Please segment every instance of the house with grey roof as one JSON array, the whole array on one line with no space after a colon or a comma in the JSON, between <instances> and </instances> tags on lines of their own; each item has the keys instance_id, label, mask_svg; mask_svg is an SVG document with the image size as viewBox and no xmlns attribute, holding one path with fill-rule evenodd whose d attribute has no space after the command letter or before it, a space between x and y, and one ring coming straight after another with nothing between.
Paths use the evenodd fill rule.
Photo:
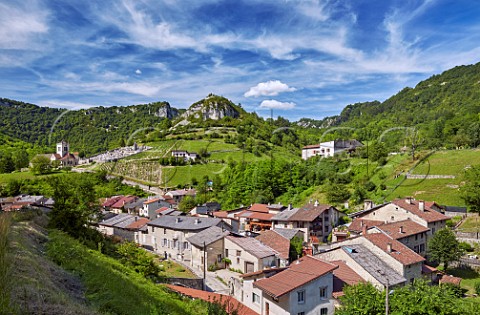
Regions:
<instances>
[{"instance_id":1,"label":"house with grey roof","mask_svg":"<svg viewBox=\"0 0 480 315\"><path fill-rule=\"evenodd\" d=\"M122 213L109 218L105 219L98 223L97 229L101 232L108 236L117 236L123 239L141 244L143 238L142 233L143 235L142 228L150 221L146 218L132 215L124 213Z\"/></svg>"},{"instance_id":2,"label":"house with grey roof","mask_svg":"<svg viewBox=\"0 0 480 315\"><path fill-rule=\"evenodd\" d=\"M225 236L229 235L231 231L229 231L217 226L212 226L186 239L191 245L192 258L190 264L191 267L201 270L204 268L214 267L215 269L224 267L223 259L224 257L224 240Z\"/></svg>"},{"instance_id":3,"label":"house with grey roof","mask_svg":"<svg viewBox=\"0 0 480 315\"><path fill-rule=\"evenodd\" d=\"M179 260L189 263L192 257L191 243L187 240L204 230L213 226L217 226L226 230L231 230L231 227L221 219L217 218L189 217L183 216L162 215L148 223L147 230L148 237L150 238L149 243L152 244L154 251L167 257L172 257Z\"/></svg>"},{"instance_id":4,"label":"house with grey roof","mask_svg":"<svg viewBox=\"0 0 480 315\"><path fill-rule=\"evenodd\" d=\"M230 266L231 268L239 270L244 273L254 272L265 269L265 268L278 267L280 263L279 253L268 246L253 238L233 235L225 236L225 258L227 258L231 261Z\"/></svg>"}]
</instances>

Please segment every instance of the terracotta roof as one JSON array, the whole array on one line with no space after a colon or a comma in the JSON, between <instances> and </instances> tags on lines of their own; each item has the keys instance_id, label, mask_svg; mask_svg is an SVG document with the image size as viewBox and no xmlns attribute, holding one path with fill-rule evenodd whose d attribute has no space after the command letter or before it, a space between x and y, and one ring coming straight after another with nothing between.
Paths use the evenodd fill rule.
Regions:
<instances>
[{"instance_id":1,"label":"terracotta roof","mask_svg":"<svg viewBox=\"0 0 480 315\"><path fill-rule=\"evenodd\" d=\"M409 265L425 261L425 259L398 241L387 235L383 233L374 233L368 234L364 236L364 237L376 246L382 249L386 253L404 265ZM392 251L390 253L387 251L388 243L391 243L392 247Z\"/></svg>"},{"instance_id":2,"label":"terracotta roof","mask_svg":"<svg viewBox=\"0 0 480 315\"><path fill-rule=\"evenodd\" d=\"M338 266L311 256L304 256L291 264L287 269L274 275L271 277L259 280L254 282L253 286L259 288L266 294L274 298L278 298L322 276L323 276L337 268Z\"/></svg>"},{"instance_id":3,"label":"terracotta roof","mask_svg":"<svg viewBox=\"0 0 480 315\"><path fill-rule=\"evenodd\" d=\"M337 260L339 261L329 261L333 264L339 267L333 271L333 294L334 298L338 298L340 296L344 295L343 291L344 285L354 285L361 282L365 282L365 280L360 276L343 261Z\"/></svg>"},{"instance_id":4,"label":"terracotta roof","mask_svg":"<svg viewBox=\"0 0 480 315\"><path fill-rule=\"evenodd\" d=\"M109 199L108 197L106 201L102 203L102 206L105 207L110 207L114 204L121 198L124 196L115 196L110 198Z\"/></svg>"},{"instance_id":5,"label":"terracotta roof","mask_svg":"<svg viewBox=\"0 0 480 315\"><path fill-rule=\"evenodd\" d=\"M173 285L167 284L166 287L183 295L188 296L192 298L197 298L209 302L219 301L226 307L225 310L229 313L234 310L237 310L239 315L260 315L248 307L247 307L231 296L210 292L194 289Z\"/></svg>"},{"instance_id":6,"label":"terracotta roof","mask_svg":"<svg viewBox=\"0 0 480 315\"><path fill-rule=\"evenodd\" d=\"M316 144L314 145L308 145L303 147L302 149L309 149L320 148L320 144Z\"/></svg>"},{"instance_id":7,"label":"terracotta roof","mask_svg":"<svg viewBox=\"0 0 480 315\"><path fill-rule=\"evenodd\" d=\"M407 219L402 221L392 222L387 224L383 224L378 226L376 226L393 238L398 240L403 238L421 233L428 232L430 229L411 220ZM401 228L402 232L399 232Z\"/></svg>"},{"instance_id":8,"label":"terracotta roof","mask_svg":"<svg viewBox=\"0 0 480 315\"><path fill-rule=\"evenodd\" d=\"M289 219L289 221L304 221L309 222L313 221L320 215L331 207L331 205L324 205L320 204L316 206L312 203L309 203L304 206L299 208Z\"/></svg>"},{"instance_id":9,"label":"terracotta roof","mask_svg":"<svg viewBox=\"0 0 480 315\"><path fill-rule=\"evenodd\" d=\"M124 205L134 201L139 197L133 196L125 196L116 201L112 206L111 204L111 208L118 208L118 209L123 207Z\"/></svg>"},{"instance_id":10,"label":"terracotta roof","mask_svg":"<svg viewBox=\"0 0 480 315\"><path fill-rule=\"evenodd\" d=\"M284 270L288 268L289 267L279 267L275 268L272 268L260 270L253 272L242 274L238 276L241 278L247 278L253 276L264 274L267 275L271 273L277 273Z\"/></svg>"},{"instance_id":11,"label":"terracotta roof","mask_svg":"<svg viewBox=\"0 0 480 315\"><path fill-rule=\"evenodd\" d=\"M373 220L369 220L360 218L355 218L348 227L349 231L358 233L362 232L363 227L362 224L365 225L367 229L371 227L380 225L384 223L384 221Z\"/></svg>"},{"instance_id":12,"label":"terracotta roof","mask_svg":"<svg viewBox=\"0 0 480 315\"><path fill-rule=\"evenodd\" d=\"M158 214L159 214L163 212L164 211L171 209L173 211L175 210L167 207L162 207L154 211Z\"/></svg>"},{"instance_id":13,"label":"terracotta roof","mask_svg":"<svg viewBox=\"0 0 480 315\"><path fill-rule=\"evenodd\" d=\"M406 200L402 199L392 200L392 203L416 215L424 220L429 223L439 221L445 221L449 219L448 217L437 211L429 207L427 201L424 206L425 210L423 211L419 209L419 202L416 200L412 200L410 205Z\"/></svg>"},{"instance_id":14,"label":"terracotta roof","mask_svg":"<svg viewBox=\"0 0 480 315\"><path fill-rule=\"evenodd\" d=\"M279 252L281 258L285 259L289 259L290 240L284 237L273 230L268 230L263 232L258 236L256 238L257 240Z\"/></svg>"},{"instance_id":15,"label":"terracotta roof","mask_svg":"<svg viewBox=\"0 0 480 315\"><path fill-rule=\"evenodd\" d=\"M434 267L424 264L422 266L422 273L425 274L430 274L434 272L436 272L439 270Z\"/></svg>"},{"instance_id":16,"label":"terracotta roof","mask_svg":"<svg viewBox=\"0 0 480 315\"><path fill-rule=\"evenodd\" d=\"M254 203L256 204L252 204L248 209L248 210L252 211L268 213L269 212L268 205L266 204L262 204Z\"/></svg>"},{"instance_id":17,"label":"terracotta roof","mask_svg":"<svg viewBox=\"0 0 480 315\"><path fill-rule=\"evenodd\" d=\"M152 198L154 199L150 199L144 202L144 204L149 204L154 203L162 199L158 198Z\"/></svg>"},{"instance_id":18,"label":"terracotta roof","mask_svg":"<svg viewBox=\"0 0 480 315\"><path fill-rule=\"evenodd\" d=\"M459 286L462 280L462 278L456 277L449 275L443 275L441 279L440 278L439 283L448 283L453 284Z\"/></svg>"},{"instance_id":19,"label":"terracotta roof","mask_svg":"<svg viewBox=\"0 0 480 315\"><path fill-rule=\"evenodd\" d=\"M213 214L214 217L219 218L227 218L228 216L228 212L226 211L214 211Z\"/></svg>"},{"instance_id":20,"label":"terracotta roof","mask_svg":"<svg viewBox=\"0 0 480 315\"><path fill-rule=\"evenodd\" d=\"M150 220L146 218L140 217L138 217L135 221L127 226L126 225L126 229L128 229L135 230L140 228L147 224Z\"/></svg>"},{"instance_id":21,"label":"terracotta roof","mask_svg":"<svg viewBox=\"0 0 480 315\"><path fill-rule=\"evenodd\" d=\"M270 213L254 212L247 210L246 210L234 216L241 217L250 219L254 219L266 221L271 221L274 214Z\"/></svg>"}]
</instances>

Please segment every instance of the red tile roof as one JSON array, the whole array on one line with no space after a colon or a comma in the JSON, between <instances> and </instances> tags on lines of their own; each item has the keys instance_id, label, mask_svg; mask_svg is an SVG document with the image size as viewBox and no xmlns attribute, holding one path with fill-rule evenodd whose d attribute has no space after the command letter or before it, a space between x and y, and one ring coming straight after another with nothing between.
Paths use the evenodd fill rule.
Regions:
<instances>
[{"instance_id":1,"label":"red tile roof","mask_svg":"<svg viewBox=\"0 0 480 315\"><path fill-rule=\"evenodd\" d=\"M205 301L211 302L218 301L225 305L225 310L229 313L232 311L237 310L239 315L260 315L254 311L241 303L233 297L221 294L199 290L184 287L173 285L167 284L166 287L183 295L188 296L192 298L198 298Z\"/></svg>"},{"instance_id":2,"label":"red tile roof","mask_svg":"<svg viewBox=\"0 0 480 315\"><path fill-rule=\"evenodd\" d=\"M373 233L363 236L376 246L382 249L386 253L401 263L405 266L425 261L425 259L398 241L387 235L383 233ZM389 242L392 246L392 250L390 253L387 251Z\"/></svg>"},{"instance_id":3,"label":"red tile roof","mask_svg":"<svg viewBox=\"0 0 480 315\"><path fill-rule=\"evenodd\" d=\"M110 198L109 198L103 203L102 204L103 207L110 207L114 204L120 199L124 196L115 196Z\"/></svg>"},{"instance_id":4,"label":"red tile roof","mask_svg":"<svg viewBox=\"0 0 480 315\"><path fill-rule=\"evenodd\" d=\"M227 218L228 216L228 212L226 211L214 211L213 213L213 217L220 218Z\"/></svg>"},{"instance_id":5,"label":"red tile roof","mask_svg":"<svg viewBox=\"0 0 480 315\"><path fill-rule=\"evenodd\" d=\"M111 208L115 208L119 209L123 207L124 205L134 201L139 197L133 196L124 196L126 197L122 197L118 200L112 205L111 204Z\"/></svg>"},{"instance_id":6,"label":"red tile roof","mask_svg":"<svg viewBox=\"0 0 480 315\"><path fill-rule=\"evenodd\" d=\"M152 198L154 199L150 199L144 202L144 204L150 204L156 202L160 200L160 198Z\"/></svg>"},{"instance_id":7,"label":"red tile roof","mask_svg":"<svg viewBox=\"0 0 480 315\"><path fill-rule=\"evenodd\" d=\"M259 288L266 294L274 298L278 298L306 284L323 276L337 268L338 266L311 256L304 256L291 264L287 269L274 275L271 277L259 280L254 282L253 286Z\"/></svg>"},{"instance_id":8,"label":"red tile roof","mask_svg":"<svg viewBox=\"0 0 480 315\"><path fill-rule=\"evenodd\" d=\"M298 221L311 222L313 221L325 211L329 209L332 205L324 205L320 204L316 206L312 203L309 203L304 206L299 208L288 220L289 221Z\"/></svg>"},{"instance_id":9,"label":"red tile roof","mask_svg":"<svg viewBox=\"0 0 480 315\"><path fill-rule=\"evenodd\" d=\"M334 276L333 279L333 293L334 299L344 295L343 291L344 285L354 285L361 282L365 282L365 280L360 276L343 261L340 260L336 261L329 261L333 264L339 267L333 271Z\"/></svg>"},{"instance_id":10,"label":"red tile roof","mask_svg":"<svg viewBox=\"0 0 480 315\"><path fill-rule=\"evenodd\" d=\"M162 213L162 212L171 209L167 207L162 207L154 211L158 214Z\"/></svg>"},{"instance_id":11,"label":"red tile roof","mask_svg":"<svg viewBox=\"0 0 480 315\"><path fill-rule=\"evenodd\" d=\"M462 278L456 277L449 275L443 275L441 279L440 278L439 283L448 283L453 284L459 286L462 280Z\"/></svg>"},{"instance_id":12,"label":"red tile roof","mask_svg":"<svg viewBox=\"0 0 480 315\"><path fill-rule=\"evenodd\" d=\"M290 241L286 238L285 238L273 230L268 230L263 232L258 236L256 238L257 240L279 252L281 258L285 259L289 259Z\"/></svg>"},{"instance_id":13,"label":"red tile roof","mask_svg":"<svg viewBox=\"0 0 480 315\"><path fill-rule=\"evenodd\" d=\"M138 218L138 219L129 225L124 228L128 229L135 230L140 228L147 224L150 220L146 218Z\"/></svg>"},{"instance_id":14,"label":"red tile roof","mask_svg":"<svg viewBox=\"0 0 480 315\"><path fill-rule=\"evenodd\" d=\"M434 272L436 272L439 270L434 267L424 264L422 266L422 273L425 274L430 274Z\"/></svg>"},{"instance_id":15,"label":"red tile roof","mask_svg":"<svg viewBox=\"0 0 480 315\"><path fill-rule=\"evenodd\" d=\"M348 228L349 231L358 233L362 232L363 227L362 224L365 225L367 229L371 227L380 225L384 223L384 221L372 220L365 219L361 218L355 218L351 223Z\"/></svg>"},{"instance_id":16,"label":"red tile roof","mask_svg":"<svg viewBox=\"0 0 480 315\"><path fill-rule=\"evenodd\" d=\"M401 221L393 222L387 224L383 224L377 227L393 238L398 240L403 238L421 233L428 232L430 229L409 219ZM402 232L399 231L402 229Z\"/></svg>"},{"instance_id":17,"label":"red tile roof","mask_svg":"<svg viewBox=\"0 0 480 315\"><path fill-rule=\"evenodd\" d=\"M272 268L260 270L253 272L242 274L238 276L241 278L246 278L254 276L263 274L276 273L284 270L288 268L289 267L279 267L275 268Z\"/></svg>"},{"instance_id":18,"label":"red tile roof","mask_svg":"<svg viewBox=\"0 0 480 315\"><path fill-rule=\"evenodd\" d=\"M445 221L450 218L437 211L429 207L430 203L426 202L424 208L425 210L423 211L419 209L419 202L415 200L412 200L410 205L406 200L402 199L392 200L392 204L394 204L401 208L402 208L416 215L424 220L429 223L434 222L441 221Z\"/></svg>"},{"instance_id":19,"label":"red tile roof","mask_svg":"<svg viewBox=\"0 0 480 315\"><path fill-rule=\"evenodd\" d=\"M268 205L266 204L262 204L254 203L256 204L252 204L248 209L248 210L252 211L268 213L269 212Z\"/></svg>"},{"instance_id":20,"label":"red tile roof","mask_svg":"<svg viewBox=\"0 0 480 315\"><path fill-rule=\"evenodd\" d=\"M266 213L256 212L246 211L236 216L241 217L242 217L250 219L262 220L263 221L271 221L271 218L275 215L272 213Z\"/></svg>"}]
</instances>

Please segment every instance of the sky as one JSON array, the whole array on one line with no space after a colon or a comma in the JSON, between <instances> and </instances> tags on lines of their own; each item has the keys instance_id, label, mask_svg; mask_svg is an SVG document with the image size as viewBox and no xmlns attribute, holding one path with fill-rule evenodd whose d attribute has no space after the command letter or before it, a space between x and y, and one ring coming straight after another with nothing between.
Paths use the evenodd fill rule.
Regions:
<instances>
[{"instance_id":1,"label":"sky","mask_svg":"<svg viewBox=\"0 0 480 315\"><path fill-rule=\"evenodd\" d=\"M376 100L383 101L407 86L413 87L420 81L458 65L474 64L480 61L480 3L476 0L311 0L218 1L214 0L106 0L98 1L0 0L0 96L44 106L76 109L91 106L129 105L165 101L178 108L186 108L211 93L225 96L248 111L267 117L272 113L294 121L304 117L317 119L338 114L347 104Z\"/></svg>"}]
</instances>

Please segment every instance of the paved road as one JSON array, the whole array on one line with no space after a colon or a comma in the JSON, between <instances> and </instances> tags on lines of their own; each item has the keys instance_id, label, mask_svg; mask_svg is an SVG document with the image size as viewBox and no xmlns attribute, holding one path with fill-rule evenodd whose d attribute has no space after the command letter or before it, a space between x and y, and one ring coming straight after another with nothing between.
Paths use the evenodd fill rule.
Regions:
<instances>
[{"instance_id":1,"label":"paved road","mask_svg":"<svg viewBox=\"0 0 480 315\"><path fill-rule=\"evenodd\" d=\"M218 279L219 277L223 279L228 284L229 278L228 273L232 273L227 270L219 270L214 272L206 271L206 281L207 291L220 293L223 294L228 294L229 290L228 286ZM182 265L192 271L196 275L200 278L203 278L203 270L196 268L192 268L184 263L185 262L177 261L176 262Z\"/></svg>"}]
</instances>

